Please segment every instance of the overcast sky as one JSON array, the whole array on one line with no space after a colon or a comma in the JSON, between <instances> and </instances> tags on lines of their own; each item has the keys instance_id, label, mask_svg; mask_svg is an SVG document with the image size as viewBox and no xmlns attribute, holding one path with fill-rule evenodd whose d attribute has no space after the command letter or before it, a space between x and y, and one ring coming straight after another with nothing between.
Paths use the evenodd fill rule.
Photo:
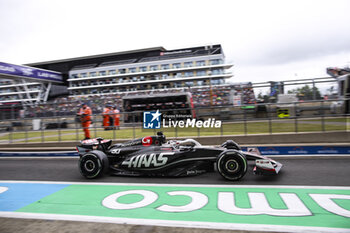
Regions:
<instances>
[{"instance_id":1,"label":"overcast sky","mask_svg":"<svg viewBox=\"0 0 350 233\"><path fill-rule=\"evenodd\" d=\"M220 43L223 47L227 61L234 64L232 71L235 76L232 81L242 82L246 81L259 82L263 81L326 77L326 68L330 66L345 66L350 64L350 1L334 0L315 1L301 0L286 1L242 0L179 0L173 1L159 0L121 1L93 0L0 0L0 61L17 64L22 64L68 58L160 46L169 49L174 49Z\"/></svg>"}]
</instances>

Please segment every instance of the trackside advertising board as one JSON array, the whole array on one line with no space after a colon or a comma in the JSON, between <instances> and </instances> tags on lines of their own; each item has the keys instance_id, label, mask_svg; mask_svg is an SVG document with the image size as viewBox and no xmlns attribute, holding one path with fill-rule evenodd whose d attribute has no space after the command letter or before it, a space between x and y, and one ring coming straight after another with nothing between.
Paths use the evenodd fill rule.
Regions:
<instances>
[{"instance_id":1,"label":"trackside advertising board","mask_svg":"<svg viewBox=\"0 0 350 233\"><path fill-rule=\"evenodd\" d=\"M40 69L32 67L16 65L2 62L0 62L0 74L11 77L19 77L24 78L35 79L39 81L44 81L57 82L61 83L63 81L62 78L62 74L58 72Z\"/></svg>"},{"instance_id":2,"label":"trackside advertising board","mask_svg":"<svg viewBox=\"0 0 350 233\"><path fill-rule=\"evenodd\" d=\"M261 154L266 156L281 155L288 155L292 156L303 155L336 155L343 154L341 155L350 154L350 146L259 146L257 147L242 147L243 150L246 151L250 148L258 148ZM0 158L3 157L68 157L77 157L78 153L75 151L70 151L62 152L58 151L54 152L4 152L0 151Z\"/></svg>"},{"instance_id":3,"label":"trackside advertising board","mask_svg":"<svg viewBox=\"0 0 350 233\"><path fill-rule=\"evenodd\" d=\"M275 155L315 155L320 154L325 155L329 154L330 155L335 154L333 155L342 154L350 154L350 146L330 146L324 145L326 146L259 146L257 147L262 155L270 155L268 156ZM242 147L243 150L246 150L250 147Z\"/></svg>"},{"instance_id":4,"label":"trackside advertising board","mask_svg":"<svg viewBox=\"0 0 350 233\"><path fill-rule=\"evenodd\" d=\"M92 184L78 183L5 181L0 181L0 217L9 217L89 221L122 223L144 225L152 225L225 229L263 230L274 231L303 232L311 231L324 232L350 232L350 187L285 186L255 186L233 185L185 185L155 184L118 184L96 183Z\"/></svg>"}]
</instances>

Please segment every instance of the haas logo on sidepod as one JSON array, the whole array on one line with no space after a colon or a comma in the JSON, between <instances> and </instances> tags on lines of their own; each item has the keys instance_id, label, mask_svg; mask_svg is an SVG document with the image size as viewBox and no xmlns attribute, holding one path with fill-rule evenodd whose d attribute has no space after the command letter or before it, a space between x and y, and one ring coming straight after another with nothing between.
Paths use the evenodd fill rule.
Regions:
<instances>
[{"instance_id":1,"label":"haas logo on sidepod","mask_svg":"<svg viewBox=\"0 0 350 233\"><path fill-rule=\"evenodd\" d=\"M142 139L142 145L144 146L148 146L152 145L152 137L148 136L143 138Z\"/></svg>"},{"instance_id":2,"label":"haas logo on sidepod","mask_svg":"<svg viewBox=\"0 0 350 233\"><path fill-rule=\"evenodd\" d=\"M137 155L130 158L129 160L125 161L122 162L122 165L127 165L130 169L131 167L138 168L147 168L153 166L153 167L157 167L162 166L166 164L168 160L168 158L164 156L169 156L174 154L174 152L163 152L165 153L155 154L157 153L145 154Z\"/></svg>"}]
</instances>

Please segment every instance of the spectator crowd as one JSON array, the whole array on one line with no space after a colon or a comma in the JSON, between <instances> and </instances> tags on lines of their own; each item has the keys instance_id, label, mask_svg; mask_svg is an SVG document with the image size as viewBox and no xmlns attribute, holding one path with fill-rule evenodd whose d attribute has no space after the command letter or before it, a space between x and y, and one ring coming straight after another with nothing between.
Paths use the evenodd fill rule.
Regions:
<instances>
[{"instance_id":1,"label":"spectator crowd","mask_svg":"<svg viewBox=\"0 0 350 233\"><path fill-rule=\"evenodd\" d=\"M234 95L240 95L242 98L242 104L255 104L255 97L253 89L250 83L245 84L213 86L211 90L207 87L198 87L175 89L152 90L132 92L101 95L72 96L60 97L46 103L35 106L29 106L26 111L26 117L39 117L62 116L75 115L77 111L81 106L82 103L87 103L94 114L101 114L106 105L111 104L122 112L124 110L122 105L124 96L129 96L161 94L173 93L190 92L192 96L194 107L208 107L212 105L215 106L225 106L233 104L232 99ZM212 97L212 102L211 104L210 97Z\"/></svg>"}]
</instances>

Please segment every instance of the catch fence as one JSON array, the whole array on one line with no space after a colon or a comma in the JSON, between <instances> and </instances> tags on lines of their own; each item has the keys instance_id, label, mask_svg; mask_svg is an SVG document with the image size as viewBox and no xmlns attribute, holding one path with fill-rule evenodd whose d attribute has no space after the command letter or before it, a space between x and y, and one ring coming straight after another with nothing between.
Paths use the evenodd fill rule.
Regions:
<instances>
[{"instance_id":1,"label":"catch fence","mask_svg":"<svg viewBox=\"0 0 350 233\"><path fill-rule=\"evenodd\" d=\"M128 112L120 111L120 125L106 131L102 124L103 120L102 112L104 106L93 106L92 112L93 123L90 127L92 137L101 137L111 139L132 139L154 134L158 131L162 131L168 137L173 137L177 138L186 137L216 136L233 135L265 134L311 132L348 131L350 122L349 114L345 113L345 104L348 100L324 100L320 101L311 101L287 103L267 103L251 105L198 107L193 109L158 109L162 114L161 129L143 129L143 111ZM48 103L24 109L16 105L0 106L0 143L8 143L48 142L57 141L78 141L84 138L80 121L76 114L79 108L76 102L68 102L64 103ZM179 125L169 124L169 118L172 122L185 121L190 118L202 121L222 121L221 127L183 127Z\"/></svg>"}]
</instances>

